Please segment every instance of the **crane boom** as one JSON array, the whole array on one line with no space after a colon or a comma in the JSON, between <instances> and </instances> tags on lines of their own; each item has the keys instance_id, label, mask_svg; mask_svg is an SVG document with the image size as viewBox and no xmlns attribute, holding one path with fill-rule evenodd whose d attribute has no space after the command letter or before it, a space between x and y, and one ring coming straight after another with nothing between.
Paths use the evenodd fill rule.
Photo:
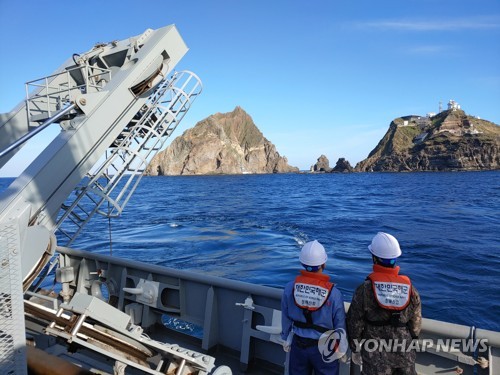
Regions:
<instances>
[{"instance_id":1,"label":"crane boom","mask_svg":"<svg viewBox=\"0 0 500 375\"><path fill-rule=\"evenodd\" d=\"M137 184L126 183L128 190L111 199L112 192L123 175L141 175L149 161L160 148L189 108L190 103L201 91L201 83L194 74L183 74L180 80L177 72L167 79L188 49L174 25L170 25L156 30L148 29L141 35L124 40L98 44L84 54L76 54L50 76L27 83L27 98L11 114L0 117L0 137L3 141L0 157L0 165L4 165L20 144L41 126L57 121L62 130L0 197L0 224L21 218L31 232L29 236L21 235L22 272L26 290L36 271L47 262L47 255L53 252L55 238L53 234L65 218L74 216L82 197L98 198L91 212L98 212L102 201L112 202L116 212L120 213ZM77 186L80 194L69 206L67 200ZM28 246L24 238L38 238ZM79 225L71 239L78 234L83 226ZM92 216L87 214L85 222ZM98 163L104 158L104 165ZM180 87L174 85L180 81ZM102 178L107 180L103 185Z\"/></svg>"}]
</instances>

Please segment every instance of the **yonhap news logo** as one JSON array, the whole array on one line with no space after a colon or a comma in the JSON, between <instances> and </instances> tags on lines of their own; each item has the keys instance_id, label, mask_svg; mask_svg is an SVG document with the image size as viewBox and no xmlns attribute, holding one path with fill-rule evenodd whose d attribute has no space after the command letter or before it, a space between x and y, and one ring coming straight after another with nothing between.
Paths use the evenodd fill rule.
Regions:
<instances>
[{"instance_id":1,"label":"yonhap news logo","mask_svg":"<svg viewBox=\"0 0 500 375\"><path fill-rule=\"evenodd\" d=\"M323 362L330 363L344 356L348 350L348 346L347 335L345 330L341 328L333 330L330 330L322 334L318 342L318 349L322 356Z\"/></svg>"},{"instance_id":2,"label":"yonhap news logo","mask_svg":"<svg viewBox=\"0 0 500 375\"><path fill-rule=\"evenodd\" d=\"M364 351L368 353L377 352L400 353L408 353L413 351L418 352L425 352L429 350L437 352L444 352L448 353L460 351L463 352L486 352L488 349L488 339L462 339L458 338L436 339L438 340L423 338L425 339L413 339L409 340L397 339L354 339L353 342L356 348L356 352Z\"/></svg>"}]
</instances>

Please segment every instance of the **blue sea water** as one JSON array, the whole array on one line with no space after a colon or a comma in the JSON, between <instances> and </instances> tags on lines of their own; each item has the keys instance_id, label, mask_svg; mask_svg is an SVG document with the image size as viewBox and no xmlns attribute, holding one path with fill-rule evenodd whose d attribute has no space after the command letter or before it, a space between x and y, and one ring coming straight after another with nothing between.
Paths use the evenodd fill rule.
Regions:
<instances>
[{"instance_id":1,"label":"blue sea water","mask_svg":"<svg viewBox=\"0 0 500 375\"><path fill-rule=\"evenodd\" d=\"M500 171L493 172L309 174L149 177L145 177L121 216L111 222L113 255L152 263L281 288L299 272L298 255L302 244L313 239L319 240L328 251L327 270L343 294L345 300L350 302L354 290L371 271L371 259L367 246L378 231L386 231L397 237L404 252L399 262L403 273L409 276L420 293L425 317L500 331ZM110 253L107 219L95 217L72 247L104 253ZM0 189L10 182L0 178Z\"/></svg>"}]
</instances>

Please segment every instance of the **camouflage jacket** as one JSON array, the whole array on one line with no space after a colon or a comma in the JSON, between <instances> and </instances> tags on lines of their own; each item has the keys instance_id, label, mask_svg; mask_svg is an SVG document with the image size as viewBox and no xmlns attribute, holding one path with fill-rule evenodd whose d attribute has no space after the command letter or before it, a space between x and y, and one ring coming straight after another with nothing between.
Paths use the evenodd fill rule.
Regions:
<instances>
[{"instance_id":1,"label":"camouflage jacket","mask_svg":"<svg viewBox=\"0 0 500 375\"><path fill-rule=\"evenodd\" d=\"M376 301L370 279L365 281L356 290L347 314L347 327L350 347L353 352L361 350L363 362L374 366L398 368L410 367L414 365L416 354L415 350L407 350L412 341L412 336L416 337L420 334L421 326L421 302L419 294L413 285L412 292L409 305L401 311L400 322L408 325L404 327L394 327L390 325L377 326L369 323L371 321L388 321L391 317L391 311L381 308ZM387 350L387 346L382 345L381 340L387 340L383 343L389 343L392 349ZM363 345L359 344L365 340Z\"/></svg>"}]
</instances>

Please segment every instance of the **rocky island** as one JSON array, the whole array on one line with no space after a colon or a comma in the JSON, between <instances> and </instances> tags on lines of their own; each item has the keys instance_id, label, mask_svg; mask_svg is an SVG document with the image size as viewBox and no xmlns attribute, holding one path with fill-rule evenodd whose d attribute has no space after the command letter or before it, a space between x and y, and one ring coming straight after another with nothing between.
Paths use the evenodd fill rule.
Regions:
<instances>
[{"instance_id":1,"label":"rocky island","mask_svg":"<svg viewBox=\"0 0 500 375\"><path fill-rule=\"evenodd\" d=\"M443 111L436 115L430 114L426 116L405 116L392 121L387 132L367 158L356 165L356 171L454 171L477 170L492 170L500 168L500 125L466 114L455 101L450 101L447 110Z\"/></svg>"},{"instance_id":2,"label":"rocky island","mask_svg":"<svg viewBox=\"0 0 500 375\"><path fill-rule=\"evenodd\" d=\"M173 141L166 149L155 156L145 171L145 175L194 175L217 174L248 174L280 173L299 172L298 168L289 165L286 157L280 155L273 144L264 137L251 118L241 107L236 107L232 112L214 114L199 122L192 128L187 130Z\"/></svg>"},{"instance_id":3,"label":"rocky island","mask_svg":"<svg viewBox=\"0 0 500 375\"><path fill-rule=\"evenodd\" d=\"M500 126L494 123L465 113L455 101L449 101L447 110L425 116L411 115L397 118L392 121L387 132L367 157L353 168L346 159L340 157L334 168L330 167L328 158L322 154L310 169L313 173L390 171L388 172L413 171L446 171L489 170L500 169ZM165 150L154 157L145 172L148 175L193 175L216 174L251 174L299 172L298 168L289 165L286 157L280 155L273 144L264 137L251 118L241 107L237 107L230 113L216 113L201 121L178 137Z\"/></svg>"},{"instance_id":4,"label":"rocky island","mask_svg":"<svg viewBox=\"0 0 500 375\"><path fill-rule=\"evenodd\" d=\"M354 172L354 168L350 164L345 158L339 158L334 168L330 168L328 159L325 155L321 155L317 160L315 164L310 167L310 173L320 173L324 172L329 173L343 173Z\"/></svg>"}]
</instances>

